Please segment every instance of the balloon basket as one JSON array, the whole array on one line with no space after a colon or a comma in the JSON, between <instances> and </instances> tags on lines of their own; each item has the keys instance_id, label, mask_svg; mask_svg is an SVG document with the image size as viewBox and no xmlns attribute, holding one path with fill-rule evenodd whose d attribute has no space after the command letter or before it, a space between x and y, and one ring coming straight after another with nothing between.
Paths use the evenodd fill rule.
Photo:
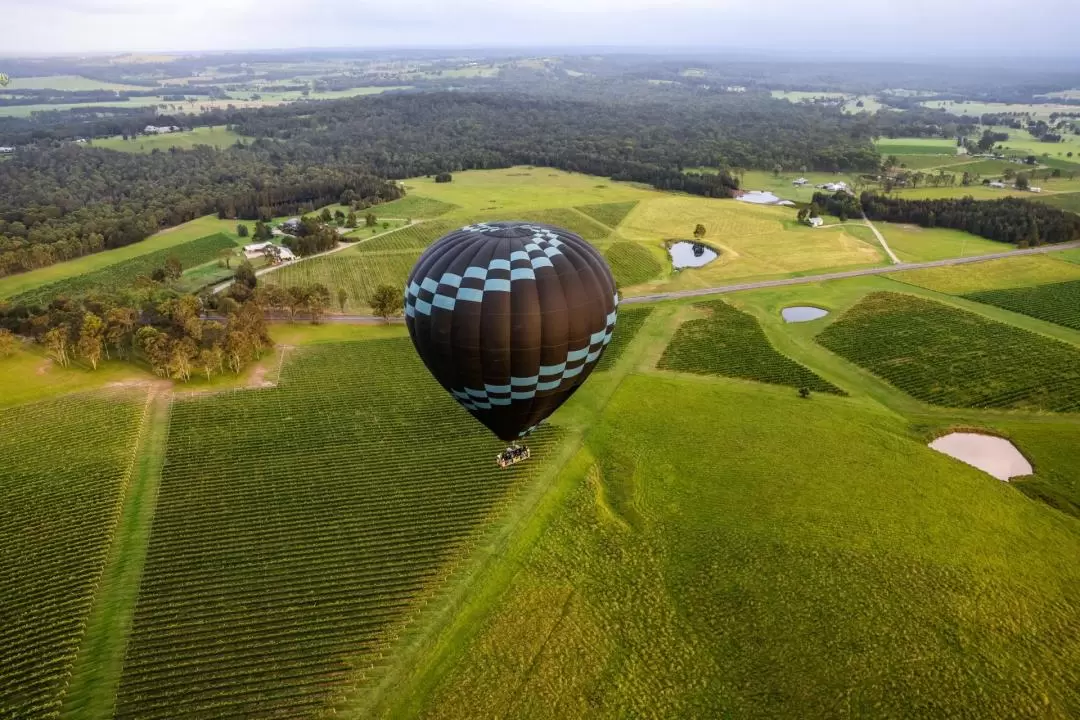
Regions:
<instances>
[{"instance_id":1,"label":"balloon basket","mask_svg":"<svg viewBox=\"0 0 1080 720\"><path fill-rule=\"evenodd\" d=\"M515 443L509 446L502 452L496 456L496 463L501 468L505 468L525 461L529 459L531 454L529 448L523 445L519 445Z\"/></svg>"}]
</instances>

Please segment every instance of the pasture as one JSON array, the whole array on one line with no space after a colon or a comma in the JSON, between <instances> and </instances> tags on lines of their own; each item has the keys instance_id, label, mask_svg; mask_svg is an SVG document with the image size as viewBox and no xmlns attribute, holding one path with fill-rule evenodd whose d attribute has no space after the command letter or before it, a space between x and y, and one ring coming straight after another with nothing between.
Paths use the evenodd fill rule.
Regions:
<instances>
[{"instance_id":1,"label":"pasture","mask_svg":"<svg viewBox=\"0 0 1080 720\"><path fill-rule=\"evenodd\" d=\"M883 222L873 223L883 235L894 253L904 262L920 262L1001 252L1011 249L1011 245L993 241L966 232L942 228L923 228L918 226Z\"/></svg>"},{"instance_id":2,"label":"pasture","mask_svg":"<svg viewBox=\"0 0 1080 720\"><path fill-rule=\"evenodd\" d=\"M818 341L829 350L871 372L920 401L942 406L1074 412L1080 410L1080 348L943 304L906 294L882 292L868 295L818 336Z\"/></svg>"},{"instance_id":3,"label":"pasture","mask_svg":"<svg viewBox=\"0 0 1080 720\"><path fill-rule=\"evenodd\" d=\"M947 267L923 268L890 274L890 279L947 294L962 295L974 292L1022 287L1074 280L1080 280L1080 267L1058 260L1057 253L1050 255L1035 255L996 259L966 265L961 268Z\"/></svg>"},{"instance_id":4,"label":"pasture","mask_svg":"<svg viewBox=\"0 0 1080 720\"><path fill-rule=\"evenodd\" d=\"M912 697L925 717L1067 715L1079 700L1074 682L1080 642L1056 628L1076 617L1080 572L1070 560L1080 549L1080 533L1055 513L969 467L929 451L902 419L875 407L826 396L804 402L787 390L645 373L630 375L617 390L583 447L557 478L555 508L536 517L459 619L424 671L382 706L390 716L433 718L490 717L820 717L843 716L912 717ZM1039 446L1036 460L1069 459Z\"/></svg>"},{"instance_id":5,"label":"pasture","mask_svg":"<svg viewBox=\"0 0 1080 720\"><path fill-rule=\"evenodd\" d=\"M212 127L201 127L185 131L160 135L139 135L125 141L121 136L93 140L90 144L94 147L129 152L147 153L157 150L165 151L172 148L190 149L198 145L207 145L218 148L230 147L242 137L223 126Z\"/></svg>"},{"instance_id":6,"label":"pasture","mask_svg":"<svg viewBox=\"0 0 1080 720\"><path fill-rule=\"evenodd\" d=\"M733 201L666 195L639 204L619 226L618 234L621 238L653 247L661 246L664 240L690 238L697 223L706 227L705 242L720 251L720 258L704 267L671 274L661 280L647 283L632 290L631 295L658 289L686 289L720 284L725 281L756 276L781 276L840 267L873 266L884 261L878 246L848 231L847 226L814 229L794 223L794 214L791 208L758 206Z\"/></svg>"}]
</instances>

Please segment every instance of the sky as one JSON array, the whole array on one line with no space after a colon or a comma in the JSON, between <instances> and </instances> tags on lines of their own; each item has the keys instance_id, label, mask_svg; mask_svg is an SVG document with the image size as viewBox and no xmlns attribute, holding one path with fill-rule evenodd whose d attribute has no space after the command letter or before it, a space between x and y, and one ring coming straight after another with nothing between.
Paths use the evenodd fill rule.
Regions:
<instances>
[{"instance_id":1,"label":"sky","mask_svg":"<svg viewBox=\"0 0 1080 720\"><path fill-rule=\"evenodd\" d=\"M830 56L873 55L919 60L931 56L987 55L995 53L1049 57L1080 55L1080 0L1039 0L1033 4L1009 0L645 0L0 0L0 53L7 55L142 51L189 51L327 47L398 48L485 47L648 47L809 52Z\"/></svg>"}]
</instances>

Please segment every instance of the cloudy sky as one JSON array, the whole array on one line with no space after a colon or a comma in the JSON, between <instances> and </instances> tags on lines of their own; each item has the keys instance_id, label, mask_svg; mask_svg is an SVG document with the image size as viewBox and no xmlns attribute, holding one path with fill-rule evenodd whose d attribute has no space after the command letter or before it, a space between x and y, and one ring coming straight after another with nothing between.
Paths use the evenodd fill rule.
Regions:
<instances>
[{"instance_id":1,"label":"cloudy sky","mask_svg":"<svg viewBox=\"0 0 1080 720\"><path fill-rule=\"evenodd\" d=\"M811 51L832 55L880 54L917 60L932 55L1080 55L1080 0L1037 0L1028 4L1007 0L654 0L0 0L0 54L16 54L108 51L209 50L303 47L429 47L644 46Z\"/></svg>"}]
</instances>

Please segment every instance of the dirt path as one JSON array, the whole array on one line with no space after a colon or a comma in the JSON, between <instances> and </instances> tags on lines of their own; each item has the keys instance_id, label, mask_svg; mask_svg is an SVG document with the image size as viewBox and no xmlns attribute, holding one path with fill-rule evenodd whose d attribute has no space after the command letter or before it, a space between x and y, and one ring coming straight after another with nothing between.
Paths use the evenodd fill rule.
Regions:
<instances>
[{"instance_id":1,"label":"dirt path","mask_svg":"<svg viewBox=\"0 0 1080 720\"><path fill-rule=\"evenodd\" d=\"M869 227L877 238L882 247L890 259L895 264L902 264L902 262L893 252L887 243L884 237L876 227L863 212L862 216L867 227Z\"/></svg>"}]
</instances>

